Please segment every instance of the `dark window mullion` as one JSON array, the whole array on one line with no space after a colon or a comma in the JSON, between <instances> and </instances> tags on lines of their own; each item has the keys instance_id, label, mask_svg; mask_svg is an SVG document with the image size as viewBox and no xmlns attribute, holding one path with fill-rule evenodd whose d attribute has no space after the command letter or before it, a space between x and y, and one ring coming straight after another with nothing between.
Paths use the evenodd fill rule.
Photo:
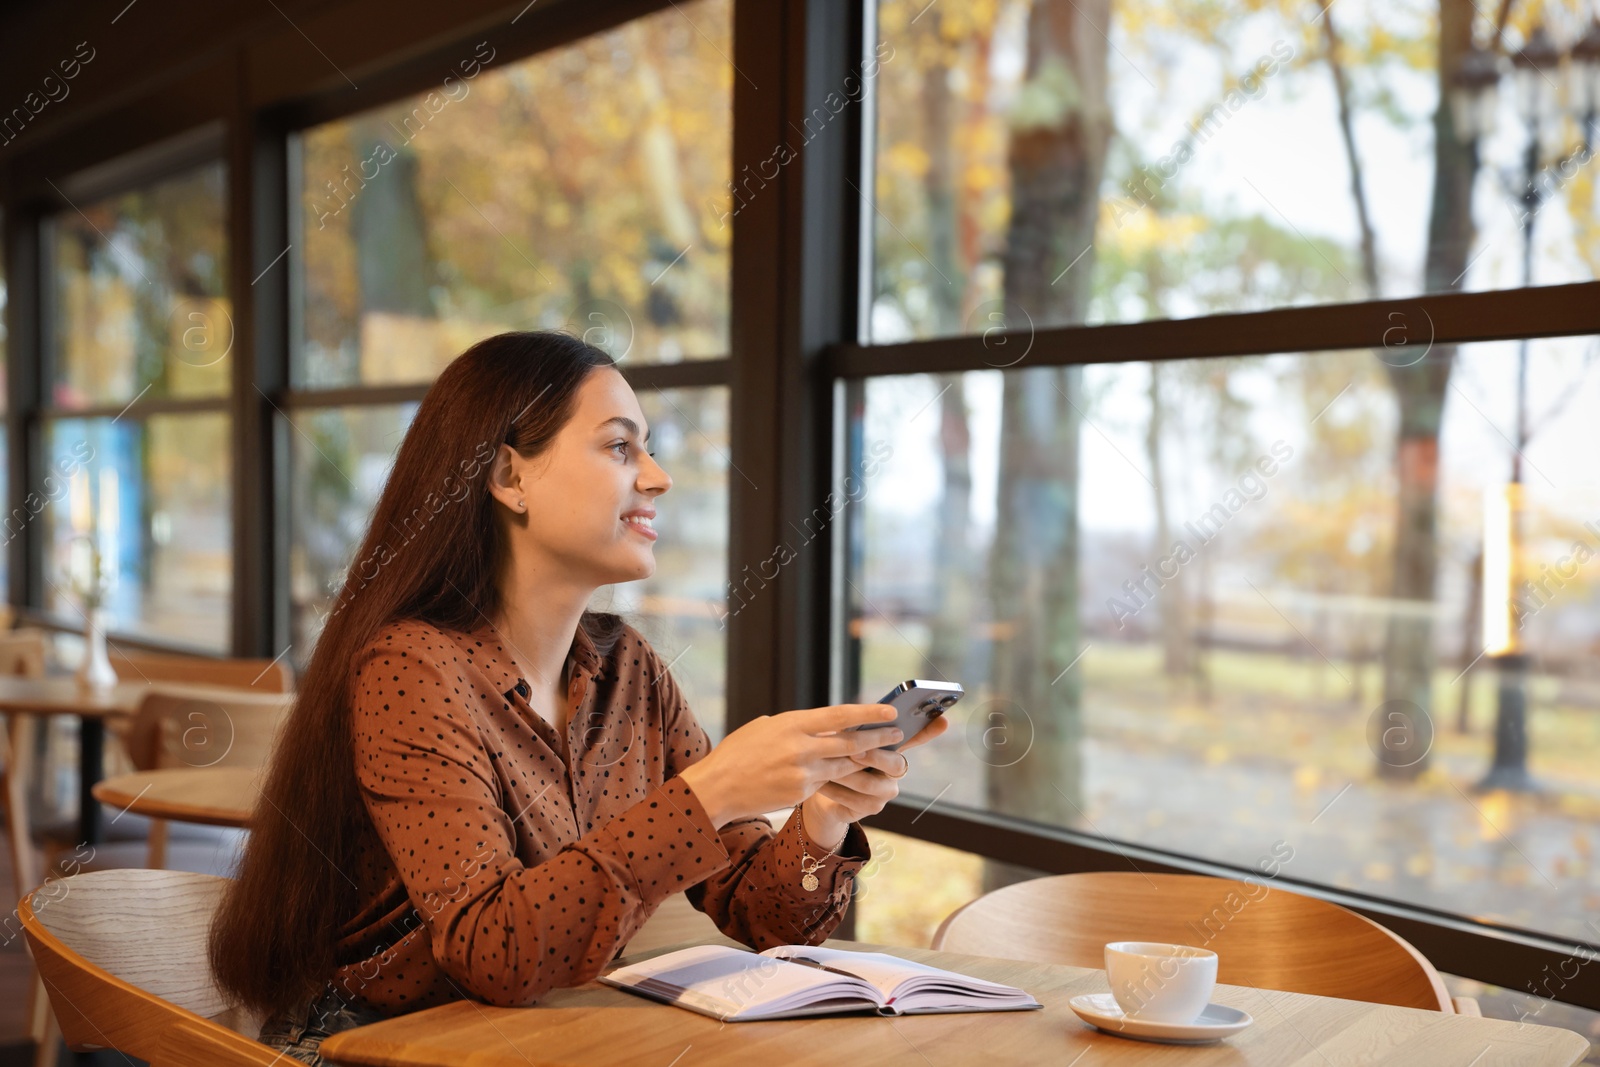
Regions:
<instances>
[{"instance_id":1,"label":"dark window mullion","mask_svg":"<svg viewBox=\"0 0 1600 1067\"><path fill-rule=\"evenodd\" d=\"M181 415L206 412L229 411L230 399L226 393L211 397L193 397L142 399L130 404L98 404L81 408L41 407L39 413L40 420L55 421L66 419L80 419L147 420L152 417L166 415Z\"/></svg>"},{"instance_id":2,"label":"dark window mullion","mask_svg":"<svg viewBox=\"0 0 1600 1067\"><path fill-rule=\"evenodd\" d=\"M848 92L847 76L859 70L862 0L734 0L733 228L730 332L731 442L736 473L730 478L728 729L762 715L824 702L828 692L829 552L831 530L802 543L805 518L825 505L831 473L831 384L822 358L828 346L855 335L855 242L847 179L859 158L858 108L853 100L837 111L824 100ZM787 547L795 558L766 574ZM810 116L814 106L829 117L820 123Z\"/></svg>"},{"instance_id":3,"label":"dark window mullion","mask_svg":"<svg viewBox=\"0 0 1600 1067\"><path fill-rule=\"evenodd\" d=\"M431 382L394 384L354 385L346 387L291 389L268 393L268 399L285 411L308 409L390 405L420 402L429 390ZM619 368L634 390L668 390L728 386L731 362L726 358L703 360L689 360L673 363L621 363Z\"/></svg>"},{"instance_id":4,"label":"dark window mullion","mask_svg":"<svg viewBox=\"0 0 1600 1067\"><path fill-rule=\"evenodd\" d=\"M235 655L275 657L287 646L287 582L286 470L281 464L274 413L267 399L288 385L288 364L290 260L288 253L290 201L288 135L274 116L249 110L248 84L241 70L236 105L229 119L229 182L228 223L230 290L235 294L235 355L230 397L233 483L233 550L232 645Z\"/></svg>"},{"instance_id":5,"label":"dark window mullion","mask_svg":"<svg viewBox=\"0 0 1600 1067\"><path fill-rule=\"evenodd\" d=\"M28 505L29 494L38 491L42 476L35 476L39 434L38 411L42 394L41 353L43 335L41 279L43 275L44 222L32 207L10 204L4 220L5 233L8 403L5 430L8 441L7 503L8 601L20 607L36 605L42 588L38 579L40 555L36 516Z\"/></svg>"},{"instance_id":6,"label":"dark window mullion","mask_svg":"<svg viewBox=\"0 0 1600 1067\"><path fill-rule=\"evenodd\" d=\"M55 282L57 269L55 214L40 213L33 234L36 244L33 260L35 297L29 309L36 314L34 332L36 364L23 460L25 476L23 487L25 494L43 494L47 446L45 404L53 392L60 338L56 327L58 306ZM45 603L45 547L42 522L29 522L26 534L27 596L24 602L29 607L42 610Z\"/></svg>"},{"instance_id":7,"label":"dark window mullion","mask_svg":"<svg viewBox=\"0 0 1600 1067\"><path fill-rule=\"evenodd\" d=\"M1395 300L1285 308L1184 319L1055 328L996 336L970 335L879 345L844 343L831 349L831 373L845 378L1075 364L1133 362L1391 347L1454 344L1600 333L1600 281L1486 292L1435 294Z\"/></svg>"}]
</instances>

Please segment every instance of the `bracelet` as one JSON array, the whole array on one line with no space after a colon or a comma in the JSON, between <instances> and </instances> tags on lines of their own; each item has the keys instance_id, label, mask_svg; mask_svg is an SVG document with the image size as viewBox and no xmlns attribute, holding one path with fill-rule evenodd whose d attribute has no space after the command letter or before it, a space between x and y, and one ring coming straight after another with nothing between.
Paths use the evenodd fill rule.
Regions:
<instances>
[{"instance_id":1,"label":"bracelet","mask_svg":"<svg viewBox=\"0 0 1600 1067\"><path fill-rule=\"evenodd\" d=\"M806 891L813 891L820 885L815 872L821 867L826 859L834 855L843 843L843 838L839 844L828 850L821 859L814 859L805 847L807 839L803 825L802 803L795 806L792 817L796 822L796 829L802 845L802 854L801 867L802 871L801 884ZM848 828L845 836L848 837Z\"/></svg>"}]
</instances>

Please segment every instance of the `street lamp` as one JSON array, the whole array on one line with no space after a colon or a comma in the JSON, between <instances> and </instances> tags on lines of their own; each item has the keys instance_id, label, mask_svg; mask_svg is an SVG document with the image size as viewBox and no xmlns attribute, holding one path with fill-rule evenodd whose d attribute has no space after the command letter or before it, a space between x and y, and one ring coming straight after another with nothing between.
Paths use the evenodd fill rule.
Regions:
<instances>
[{"instance_id":1,"label":"street lamp","mask_svg":"<svg viewBox=\"0 0 1600 1067\"><path fill-rule=\"evenodd\" d=\"M1600 103L1600 22L1598 18L1564 53L1543 24L1535 26L1510 62L1517 111L1527 128L1520 172L1500 176L1522 205L1522 286L1532 286L1535 223L1542 205L1562 188L1576 167L1589 160L1596 106ZM1485 653L1498 678L1494 754L1490 770L1476 788L1534 791L1538 788L1527 769L1527 677L1529 661L1511 605L1517 591L1522 534L1524 453L1530 437L1527 407L1528 340L1519 342L1516 395L1516 426L1509 484L1489 496L1485 525L1484 627ZM1494 55L1474 47L1464 58L1453 88L1452 104L1461 138L1472 138L1472 150L1492 129L1501 67ZM1568 150L1563 140L1568 117L1580 127L1581 146Z\"/></svg>"},{"instance_id":2,"label":"street lamp","mask_svg":"<svg viewBox=\"0 0 1600 1067\"><path fill-rule=\"evenodd\" d=\"M1553 157L1560 149L1561 102L1558 80L1563 56L1543 24L1533 29L1524 48L1511 57L1517 101L1529 132L1526 162L1530 180L1536 174L1541 159Z\"/></svg>"},{"instance_id":3,"label":"street lamp","mask_svg":"<svg viewBox=\"0 0 1600 1067\"><path fill-rule=\"evenodd\" d=\"M1490 135L1495 127L1499 102L1498 86L1501 76L1500 59L1497 54L1474 44L1464 56L1449 94L1456 139L1475 148L1479 140Z\"/></svg>"},{"instance_id":4,"label":"street lamp","mask_svg":"<svg viewBox=\"0 0 1600 1067\"><path fill-rule=\"evenodd\" d=\"M1521 526L1523 511L1523 485L1515 482L1485 490L1483 544L1482 621L1485 652L1497 679L1497 702L1493 762L1487 775L1475 785L1476 790L1536 791L1538 787L1527 770L1526 683L1529 658L1524 648L1515 603L1522 576L1521 557Z\"/></svg>"},{"instance_id":5,"label":"street lamp","mask_svg":"<svg viewBox=\"0 0 1600 1067\"><path fill-rule=\"evenodd\" d=\"M1573 110L1580 118L1583 145L1586 155L1593 147L1595 136L1593 129L1597 113L1600 109L1600 15L1592 19L1586 33L1575 43L1570 51L1569 82L1569 98Z\"/></svg>"}]
</instances>

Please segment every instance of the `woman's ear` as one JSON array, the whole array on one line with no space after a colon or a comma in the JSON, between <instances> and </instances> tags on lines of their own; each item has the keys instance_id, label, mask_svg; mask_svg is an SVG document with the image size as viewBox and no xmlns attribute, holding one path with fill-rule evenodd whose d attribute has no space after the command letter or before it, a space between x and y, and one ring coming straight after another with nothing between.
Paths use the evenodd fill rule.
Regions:
<instances>
[{"instance_id":1,"label":"woman's ear","mask_svg":"<svg viewBox=\"0 0 1600 1067\"><path fill-rule=\"evenodd\" d=\"M510 446L502 443L497 449L489 470L487 482L490 493L501 503L513 512L526 513L525 493L522 486L522 457Z\"/></svg>"}]
</instances>

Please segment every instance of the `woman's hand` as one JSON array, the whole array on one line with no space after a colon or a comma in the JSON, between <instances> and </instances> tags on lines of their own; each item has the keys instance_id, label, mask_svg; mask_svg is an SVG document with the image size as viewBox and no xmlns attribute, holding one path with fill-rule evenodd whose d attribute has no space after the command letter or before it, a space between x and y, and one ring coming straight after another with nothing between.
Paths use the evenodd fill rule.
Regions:
<instances>
[{"instance_id":1,"label":"woman's hand","mask_svg":"<svg viewBox=\"0 0 1600 1067\"><path fill-rule=\"evenodd\" d=\"M680 773L717 828L732 820L798 805L829 782L861 772L862 765L853 758L902 739L900 728L889 725L856 731L850 727L894 720L895 709L883 704L848 704L793 711L773 716L763 716L733 731L706 756Z\"/></svg>"},{"instance_id":2,"label":"woman's hand","mask_svg":"<svg viewBox=\"0 0 1600 1067\"><path fill-rule=\"evenodd\" d=\"M860 753L850 759L859 767L831 780L805 801L802 811L806 836L825 849L841 844L850 823L879 812L899 794L899 780L909 769L909 758L902 759L901 753L936 739L949 729L948 719L941 714L897 750L877 748Z\"/></svg>"}]
</instances>

